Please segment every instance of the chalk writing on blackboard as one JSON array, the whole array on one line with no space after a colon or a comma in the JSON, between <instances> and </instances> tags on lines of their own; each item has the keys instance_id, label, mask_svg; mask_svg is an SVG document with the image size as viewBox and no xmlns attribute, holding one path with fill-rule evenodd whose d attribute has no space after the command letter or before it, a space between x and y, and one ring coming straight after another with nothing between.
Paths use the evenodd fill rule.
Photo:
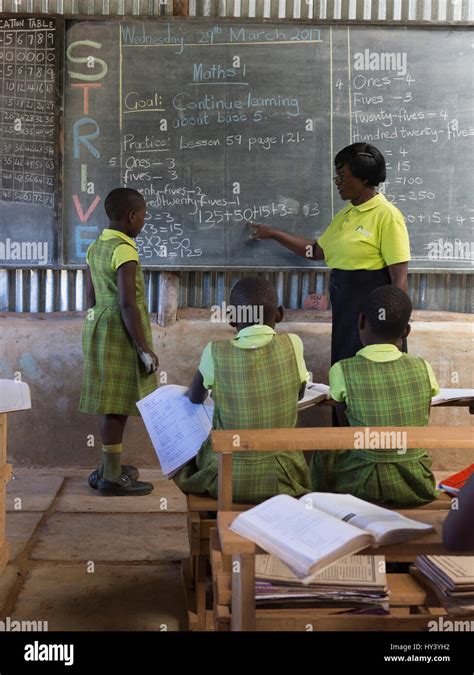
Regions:
<instances>
[{"instance_id":1,"label":"chalk writing on blackboard","mask_svg":"<svg viewBox=\"0 0 474 675\"><path fill-rule=\"evenodd\" d=\"M413 262L428 267L442 241L444 261L447 240L459 240L467 254L459 263L471 262L470 233L474 220L468 168L473 157L472 74L460 66L470 40L465 30L436 30L374 27L306 26L220 22L160 22L126 19L97 26L90 22L73 23L67 33L66 94L66 190L67 258L74 262L84 262L87 246L105 225L101 203L107 192L118 185L134 187L144 195L149 210L145 226L137 241L143 264L162 267L305 268L315 266L270 241L264 246L247 238L245 223L250 219L316 239L343 205L331 181L335 153L350 142L367 141L379 147L387 160L387 181L378 188L403 211L410 234Z\"/></svg>"}]
</instances>

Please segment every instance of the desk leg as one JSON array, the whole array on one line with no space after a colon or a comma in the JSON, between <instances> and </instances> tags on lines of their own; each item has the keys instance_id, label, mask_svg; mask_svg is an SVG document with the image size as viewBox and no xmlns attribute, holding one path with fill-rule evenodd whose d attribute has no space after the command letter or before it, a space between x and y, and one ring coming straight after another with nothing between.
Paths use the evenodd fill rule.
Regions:
<instances>
[{"instance_id":1,"label":"desk leg","mask_svg":"<svg viewBox=\"0 0 474 675\"><path fill-rule=\"evenodd\" d=\"M11 465L6 464L7 456L7 413L1 413L0 416L0 574L8 563L9 555L9 546L6 540L6 486L10 479L12 469Z\"/></svg>"},{"instance_id":2,"label":"desk leg","mask_svg":"<svg viewBox=\"0 0 474 675\"><path fill-rule=\"evenodd\" d=\"M232 560L232 598L231 627L232 631L255 631L255 555L233 555Z\"/></svg>"}]
</instances>

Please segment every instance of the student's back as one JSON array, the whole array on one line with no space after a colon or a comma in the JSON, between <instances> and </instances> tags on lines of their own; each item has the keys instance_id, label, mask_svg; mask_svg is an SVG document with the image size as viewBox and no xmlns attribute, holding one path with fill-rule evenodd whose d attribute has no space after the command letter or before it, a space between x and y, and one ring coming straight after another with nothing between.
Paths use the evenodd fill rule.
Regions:
<instances>
[{"instance_id":1,"label":"student's back","mask_svg":"<svg viewBox=\"0 0 474 675\"><path fill-rule=\"evenodd\" d=\"M241 329L234 339L209 343L203 353L198 373L204 389L212 388L214 406L213 429L249 429L294 427L296 423L298 396L307 377L301 340L295 335L277 335L270 325L251 325ZM307 464L302 453L279 453L235 452L233 464L233 493L235 501L256 503L280 493L298 496L309 491L309 476ZM217 498L217 455L213 452L208 438L195 459L184 467L175 479L180 488L186 493L205 494Z\"/></svg>"},{"instance_id":2,"label":"student's back","mask_svg":"<svg viewBox=\"0 0 474 675\"><path fill-rule=\"evenodd\" d=\"M212 343L212 354L214 365L214 377L213 396L216 413L215 418L216 428L231 429L238 423L241 428L269 428L276 427L277 423L284 427L294 427L297 416L297 403L301 382L298 370L293 343L289 335L279 335L275 334L267 344L253 349L237 347L234 340L218 341ZM269 334L275 332L264 325L263 331ZM258 328L254 326L253 331L254 336Z\"/></svg>"},{"instance_id":3,"label":"student's back","mask_svg":"<svg viewBox=\"0 0 474 675\"><path fill-rule=\"evenodd\" d=\"M345 414L350 426L374 427L379 426L426 426L429 421L431 398L439 389L430 365L421 358L400 352L395 344L383 343L384 335L377 336L373 328L368 341L366 323L384 307L378 305L390 305L394 315L405 306L406 320L401 319L400 335L396 331L397 324L394 320L394 338L403 338L408 331L407 325L411 307L410 299L399 289L389 286L375 290L369 297L366 308L368 316L363 315L361 338L366 346L353 357L339 361L331 368L329 377L331 394L334 399L346 404ZM431 468L432 461L424 449L407 449L403 447L376 450L358 449L340 452L315 453L311 465L312 489L321 491L348 492L362 499L395 507L414 506L430 502L437 497L434 478ZM375 306L369 300L375 295Z\"/></svg>"},{"instance_id":4,"label":"student's back","mask_svg":"<svg viewBox=\"0 0 474 675\"><path fill-rule=\"evenodd\" d=\"M394 345L370 345L359 351L356 356L339 362L347 389L345 414L351 426L428 426L432 392L432 387L426 362L421 358L400 352ZM393 360L377 361L372 358L378 354L393 355Z\"/></svg>"}]
</instances>

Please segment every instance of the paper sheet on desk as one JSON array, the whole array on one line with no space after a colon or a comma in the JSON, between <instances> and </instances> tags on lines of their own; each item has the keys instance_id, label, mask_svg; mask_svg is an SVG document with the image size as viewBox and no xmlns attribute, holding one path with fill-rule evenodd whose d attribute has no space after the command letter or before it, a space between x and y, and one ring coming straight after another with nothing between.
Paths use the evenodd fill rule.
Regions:
<instances>
[{"instance_id":1,"label":"paper sheet on desk","mask_svg":"<svg viewBox=\"0 0 474 675\"><path fill-rule=\"evenodd\" d=\"M160 462L163 473L168 476L176 471L194 457L198 452L203 442L208 436L211 430L214 405L212 399L208 398L203 404L192 404L184 394L187 390L185 386L173 385L167 385L159 388L137 403L139 409L151 440Z\"/></svg>"},{"instance_id":2,"label":"paper sheet on desk","mask_svg":"<svg viewBox=\"0 0 474 675\"><path fill-rule=\"evenodd\" d=\"M474 389L440 388L440 394L432 398L432 405L452 400L461 400L467 398L474 398Z\"/></svg>"}]
</instances>

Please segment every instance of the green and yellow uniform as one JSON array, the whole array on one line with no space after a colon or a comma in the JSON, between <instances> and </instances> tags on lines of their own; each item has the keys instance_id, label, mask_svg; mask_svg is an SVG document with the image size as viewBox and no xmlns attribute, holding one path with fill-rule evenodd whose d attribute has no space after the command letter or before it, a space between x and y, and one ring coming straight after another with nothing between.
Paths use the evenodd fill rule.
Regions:
<instances>
[{"instance_id":1,"label":"green and yellow uniform","mask_svg":"<svg viewBox=\"0 0 474 675\"><path fill-rule=\"evenodd\" d=\"M297 335L277 335L273 329L267 326L252 326L241 330L233 340L211 342L204 350L199 368L206 388L212 388L214 404L213 429L235 429L290 428L296 425L298 395L302 382L307 382L308 376L303 357L303 346ZM277 453L236 452L233 456L233 497L235 501L257 503L280 493L296 496L309 492L309 474L306 462L301 452ZM203 444L196 458L190 462L175 475L174 480L185 493L206 494L217 498L217 456L207 439Z\"/></svg>"},{"instance_id":2,"label":"green and yellow uniform","mask_svg":"<svg viewBox=\"0 0 474 675\"><path fill-rule=\"evenodd\" d=\"M421 358L402 353L394 345L378 344L364 347L354 357L337 362L329 371L330 393L335 400L346 403L346 415L351 426L428 426L431 398L440 391L430 365ZM432 460L424 449L388 449L384 450L359 450L314 452L310 467L313 490L352 494L362 499L395 507L415 506L429 502L436 498L435 480L431 468Z\"/></svg>"},{"instance_id":3,"label":"green and yellow uniform","mask_svg":"<svg viewBox=\"0 0 474 675\"><path fill-rule=\"evenodd\" d=\"M134 241L122 232L105 228L98 239L88 248L86 260L90 268L96 299L96 305L86 313L82 337L84 361L82 391L79 410L83 412L97 414L118 414L140 416L135 402L157 389L156 374L147 375L121 316L117 280L117 270L123 264L131 260L137 262L136 277L136 300L146 341L151 350L153 345L150 323L145 299L143 275Z\"/></svg>"}]
</instances>

